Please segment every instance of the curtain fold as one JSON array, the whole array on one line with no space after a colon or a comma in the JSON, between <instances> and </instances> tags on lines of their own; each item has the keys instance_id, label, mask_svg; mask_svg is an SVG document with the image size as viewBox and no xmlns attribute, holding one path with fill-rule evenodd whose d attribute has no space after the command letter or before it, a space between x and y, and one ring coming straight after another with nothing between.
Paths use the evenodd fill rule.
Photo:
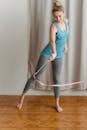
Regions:
<instances>
[{"instance_id":1,"label":"curtain fold","mask_svg":"<svg viewBox=\"0 0 87 130\"><path fill-rule=\"evenodd\" d=\"M61 76L62 82L63 83L72 82L80 80L87 80L87 60L86 56L87 52L86 53L87 47L86 39L87 25L87 18L85 13L87 9L87 0L61 0L62 4L64 5L65 11L65 16L69 19L70 29L70 33L69 38L67 42L69 50L67 54L64 56L64 60L62 72ZM53 0L29 0L29 6L30 4L29 13L29 18L30 16L29 25L30 28L29 33L29 49L28 70L28 74L31 75L31 69L33 74L34 71L39 57L40 52L47 43L48 43L49 39L49 29L52 19L52 14L51 12L52 8L52 4ZM51 65L50 63L47 67L47 68L40 78L41 78L42 81L48 84L51 84L52 82L52 72ZM67 87L67 86L60 88L63 90L70 89L72 90L73 89L77 90L78 89L82 90L87 89L87 83L85 84L81 84ZM34 88L39 89L45 90L49 90L52 88L45 86L47 87L43 87L36 83L35 85L34 83Z\"/></svg>"},{"instance_id":2,"label":"curtain fold","mask_svg":"<svg viewBox=\"0 0 87 130\"><path fill-rule=\"evenodd\" d=\"M87 57L86 59L87 55L87 42L86 41L87 37L86 33L87 35L87 19L86 15L87 7L87 1L85 0L83 0L82 3L82 24L81 37L81 56L80 69L80 78L86 80L87 80ZM80 89L87 89L87 81L86 84L85 84L81 86L80 85Z\"/></svg>"}]
</instances>

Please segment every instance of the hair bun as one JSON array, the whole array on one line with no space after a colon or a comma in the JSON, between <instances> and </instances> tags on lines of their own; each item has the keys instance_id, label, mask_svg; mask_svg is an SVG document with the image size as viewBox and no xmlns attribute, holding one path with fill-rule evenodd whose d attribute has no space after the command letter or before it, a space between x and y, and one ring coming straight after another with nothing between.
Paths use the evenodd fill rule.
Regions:
<instances>
[{"instance_id":1,"label":"hair bun","mask_svg":"<svg viewBox=\"0 0 87 130\"><path fill-rule=\"evenodd\" d=\"M53 7L57 6L55 7L60 6L62 5L61 2L56 0L56 1L53 2Z\"/></svg>"}]
</instances>

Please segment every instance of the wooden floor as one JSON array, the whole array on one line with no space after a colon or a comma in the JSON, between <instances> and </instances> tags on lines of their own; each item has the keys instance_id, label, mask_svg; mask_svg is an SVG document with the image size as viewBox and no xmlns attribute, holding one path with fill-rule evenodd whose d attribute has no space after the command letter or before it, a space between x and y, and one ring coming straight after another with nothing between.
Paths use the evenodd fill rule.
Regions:
<instances>
[{"instance_id":1,"label":"wooden floor","mask_svg":"<svg viewBox=\"0 0 87 130\"><path fill-rule=\"evenodd\" d=\"M22 109L20 112L16 107L16 105L18 101L19 97L17 96L0 96L0 130L87 130L87 97L65 97L61 97L61 103L64 110L62 113L57 113L54 107L54 97L50 96L27 96L25 99L25 101Z\"/></svg>"}]
</instances>

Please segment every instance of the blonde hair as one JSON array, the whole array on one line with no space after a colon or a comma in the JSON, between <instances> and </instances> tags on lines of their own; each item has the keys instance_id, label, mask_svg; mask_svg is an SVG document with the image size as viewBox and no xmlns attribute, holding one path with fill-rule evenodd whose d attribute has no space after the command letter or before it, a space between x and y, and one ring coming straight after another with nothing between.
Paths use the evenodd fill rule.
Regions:
<instances>
[{"instance_id":1,"label":"blonde hair","mask_svg":"<svg viewBox=\"0 0 87 130\"><path fill-rule=\"evenodd\" d=\"M64 8L61 2L57 0L53 2L53 7L52 12L54 13L56 11L63 11L64 13Z\"/></svg>"}]
</instances>

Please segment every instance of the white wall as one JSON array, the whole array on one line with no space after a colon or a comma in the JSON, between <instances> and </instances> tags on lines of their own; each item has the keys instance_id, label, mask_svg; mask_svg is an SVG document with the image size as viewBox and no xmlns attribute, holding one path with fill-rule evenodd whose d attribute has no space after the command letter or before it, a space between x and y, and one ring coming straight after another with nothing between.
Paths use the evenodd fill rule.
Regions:
<instances>
[{"instance_id":1,"label":"white wall","mask_svg":"<svg viewBox=\"0 0 87 130\"><path fill-rule=\"evenodd\" d=\"M0 95L16 95L21 94L22 91L24 87L25 83L27 79L27 66L28 54L29 34L29 13L29 0L0 0ZM30 90L29 93L30 95L34 94L35 95L53 95L53 92L49 92L34 91ZM66 91L68 92L62 93L65 95L71 94L70 91ZM79 93L80 95L82 94L80 93Z\"/></svg>"},{"instance_id":2,"label":"white wall","mask_svg":"<svg viewBox=\"0 0 87 130\"><path fill-rule=\"evenodd\" d=\"M27 68L28 44L29 40L28 39L28 9L29 5L28 4L28 0L0 0L0 94L20 94L23 88L27 78Z\"/></svg>"}]
</instances>

